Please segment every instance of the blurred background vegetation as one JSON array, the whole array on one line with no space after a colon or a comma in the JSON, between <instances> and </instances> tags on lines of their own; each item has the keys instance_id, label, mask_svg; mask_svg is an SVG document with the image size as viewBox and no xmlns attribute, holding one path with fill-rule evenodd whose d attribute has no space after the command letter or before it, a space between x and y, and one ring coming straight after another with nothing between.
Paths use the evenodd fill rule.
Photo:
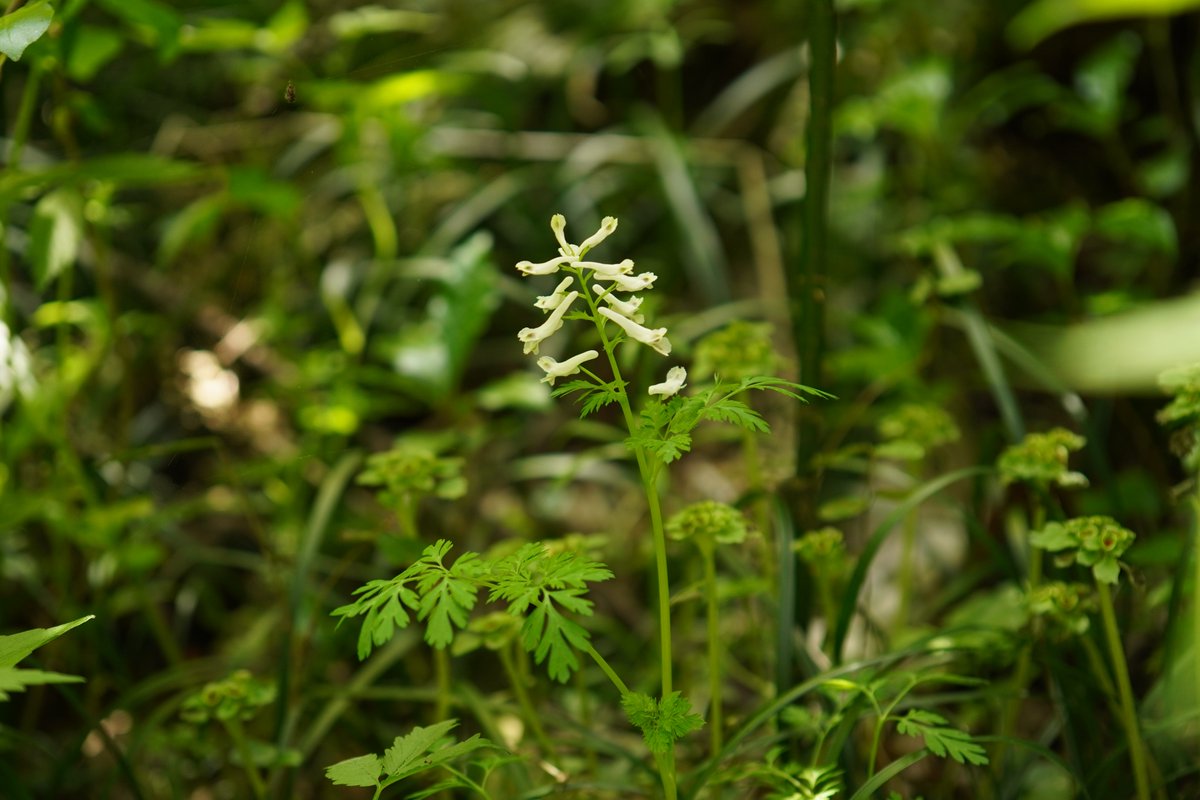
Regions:
<instances>
[{"instance_id":1,"label":"blurred background vegetation","mask_svg":"<svg viewBox=\"0 0 1200 800\"><path fill-rule=\"evenodd\" d=\"M420 550L397 514L356 481L365 458L405 434L462 463L465 482L413 506L413 527L470 546L574 533L606 535L591 544L620 578L598 596L620 659L637 664L654 624L620 589L644 585L636 482L610 462L621 441L550 398L518 348L514 333L534 316L513 262L550 255L549 215L561 211L581 238L609 214L622 221L605 252L660 275L654 310L686 364L699 338L737 318L772 322L783 374L797 375L787 298L804 235L809 3L780 0L433 0L368 4L343 0L59 0L48 32L0 72L0 280L0 632L97 616L40 654L41 666L86 676L84 685L33 689L0 706L0 780L13 797L248 797L223 733L179 716L190 695L243 667L273 686L246 723L267 754L277 797L336 797L319 768L378 747L423 718L430 665L414 634L359 666L350 625L337 630L327 613L363 580L390 575ZM1145 537L1128 556L1157 595L1127 630L1140 697L1161 677L1163 631L1185 538L1171 490L1183 477L1154 419L1158 371L1200 357L1200 163L1200 21L1185 2L841 0L839 11L822 373L797 376L842 398L813 407L825 451L873 438L878 421L907 401L930 401L948 409L966 433L945 465L986 462L1019 433L1065 423L1090 439L1079 511L1115 514ZM977 491L964 555L929 572L928 621L1006 578L1010 565L980 542L1004 543L1004 521ZM738 442L714 441L686 466L679 496L738 498L745 479L725 467ZM829 472L821 484L823 515L855 536L868 531L864 506L827 503L873 490L860 474ZM792 447L782 435L765 452L770 483L792 474ZM491 685L467 657L455 667L479 687L461 703L476 708ZM630 366L660 381L661 361ZM790 417L777 407L772 420L786 435Z\"/></svg>"}]
</instances>

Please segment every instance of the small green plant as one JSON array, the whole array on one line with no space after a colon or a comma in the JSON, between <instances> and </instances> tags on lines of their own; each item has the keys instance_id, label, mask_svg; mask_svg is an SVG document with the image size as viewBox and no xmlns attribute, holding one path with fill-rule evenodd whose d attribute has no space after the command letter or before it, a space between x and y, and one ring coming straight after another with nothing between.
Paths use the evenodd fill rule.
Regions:
<instances>
[{"instance_id":1,"label":"small green plant","mask_svg":"<svg viewBox=\"0 0 1200 800\"><path fill-rule=\"evenodd\" d=\"M670 367L663 381L647 387L644 401L636 404L617 357L617 348L625 342L641 343L664 357L673 352L666 328L648 328L638 292L650 289L658 278L651 272L634 273L632 259L610 264L587 260L589 253L617 229L617 219L608 216L594 234L577 245L566 241L564 217L555 214L550 225L559 245L559 256L540 263L521 261L516 268L524 276L564 275L548 294L538 297L534 306L546 315L542 324L522 329L517 336L526 354L538 355L537 365L556 396L577 395L584 418L612 404L619 408L627 428L626 446L635 458L647 502L657 581L660 683L658 696L633 691L591 644L589 631L578 621L592 615L593 604L586 596L589 584L613 577L604 565L572 551L550 552L542 543L529 543L498 559L468 552L447 564L451 543L444 539L426 548L422 557L393 579L371 581L356 592L358 599L333 611L338 618L365 617L357 642L361 659L415 619L425 623L425 641L442 651L469 627L481 592L520 622L519 640L524 651L546 665L551 679L564 683L581 667L580 654L591 657L617 690L628 720L642 731L646 746L656 761L664 794L670 800L677 798L675 744L705 723L673 684L673 649L666 537L659 483L666 468L692 449L694 428L706 421L731 423L753 434L770 430L766 420L738 397L750 391L771 391L800 402L826 395L818 390L771 376L746 375L731 383L716 381L685 396L689 373L681 366ZM706 564L715 753L720 747L721 670L716 608L714 544L742 541L746 530L739 513L717 503L699 506L677 518L672 532L697 542ZM600 349L587 349L562 360L540 352L569 319L589 322ZM370 478L393 498L397 497L398 458L373 460ZM527 717L533 717L531 706L509 662L504 665ZM603 351L610 373L606 378L588 367ZM583 375L556 387L557 380ZM535 717L529 727L541 731Z\"/></svg>"},{"instance_id":2,"label":"small green plant","mask_svg":"<svg viewBox=\"0 0 1200 800\"><path fill-rule=\"evenodd\" d=\"M453 789L464 789L483 798L492 798L482 785L486 780L486 773L477 781L457 766L457 762L477 751L494 747L491 742L476 735L457 743L448 735L457 725L457 720L448 720L431 726L414 728L409 734L397 737L391 746L381 755L368 754L340 762L326 768L326 777L336 785L375 788L373 798L381 798L385 789L408 778L433 770L449 772L450 778L438 783L424 791L407 794L409 798L425 798Z\"/></svg>"}]
</instances>

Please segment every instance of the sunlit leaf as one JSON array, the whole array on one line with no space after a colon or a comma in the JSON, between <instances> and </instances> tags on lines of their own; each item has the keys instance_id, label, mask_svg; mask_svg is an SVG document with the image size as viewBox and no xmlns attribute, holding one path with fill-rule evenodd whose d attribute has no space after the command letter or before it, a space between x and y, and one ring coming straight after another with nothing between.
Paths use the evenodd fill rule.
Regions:
<instances>
[{"instance_id":1,"label":"sunlit leaf","mask_svg":"<svg viewBox=\"0 0 1200 800\"><path fill-rule=\"evenodd\" d=\"M48 29L54 14L54 8L45 0L41 0L18 9L14 12L0 16L0 53L15 61L19 61L26 48L41 37Z\"/></svg>"}]
</instances>

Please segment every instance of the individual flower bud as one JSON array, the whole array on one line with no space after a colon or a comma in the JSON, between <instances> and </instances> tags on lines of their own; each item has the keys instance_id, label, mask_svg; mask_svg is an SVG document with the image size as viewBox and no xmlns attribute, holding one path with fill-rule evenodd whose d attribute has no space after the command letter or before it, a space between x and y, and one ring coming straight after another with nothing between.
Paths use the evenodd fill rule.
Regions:
<instances>
[{"instance_id":1,"label":"individual flower bud","mask_svg":"<svg viewBox=\"0 0 1200 800\"><path fill-rule=\"evenodd\" d=\"M600 280L615 280L619 276L625 276L631 274L635 263L632 259L624 259L621 263L615 264L585 261L576 262L573 266L594 270L594 278Z\"/></svg>"},{"instance_id":2,"label":"individual flower bud","mask_svg":"<svg viewBox=\"0 0 1200 800\"><path fill-rule=\"evenodd\" d=\"M597 308L599 314L614 322L622 328L628 336L640 342L651 346L663 355L670 354L670 344L665 338L667 328L649 329L627 318L610 308L606 307ZM661 345L666 341L665 350Z\"/></svg>"},{"instance_id":3,"label":"individual flower bud","mask_svg":"<svg viewBox=\"0 0 1200 800\"><path fill-rule=\"evenodd\" d=\"M597 296L605 301L616 311L626 317L640 324L644 322L644 316L637 311L644 300L639 296L632 296L627 300L622 300L598 284L593 284L592 289Z\"/></svg>"},{"instance_id":4,"label":"individual flower bud","mask_svg":"<svg viewBox=\"0 0 1200 800\"><path fill-rule=\"evenodd\" d=\"M538 359L537 364L547 375L541 380L553 386L556 379L579 373L583 363L599 357L599 353L595 350L588 350L562 362L557 361L549 356Z\"/></svg>"},{"instance_id":5,"label":"individual flower bud","mask_svg":"<svg viewBox=\"0 0 1200 800\"><path fill-rule=\"evenodd\" d=\"M523 328L518 335L519 340L524 343L523 353L527 354L532 353L537 354L540 343L559 330L562 326L562 319L578 296L578 292L572 290L554 310L542 325L535 328Z\"/></svg>"},{"instance_id":6,"label":"individual flower bud","mask_svg":"<svg viewBox=\"0 0 1200 800\"><path fill-rule=\"evenodd\" d=\"M651 386L647 392L651 395L660 395L666 399L673 396L686 386L687 373L685 368L681 366L671 368L668 372L666 381Z\"/></svg>"},{"instance_id":7,"label":"individual flower bud","mask_svg":"<svg viewBox=\"0 0 1200 800\"><path fill-rule=\"evenodd\" d=\"M655 273L645 272L634 276L619 275L610 279L619 291L628 292L635 292L651 288L657 277Z\"/></svg>"},{"instance_id":8,"label":"individual flower bud","mask_svg":"<svg viewBox=\"0 0 1200 800\"><path fill-rule=\"evenodd\" d=\"M535 303L535 307L548 311L554 310L566 298L566 290L572 283L574 277L567 277L559 283L552 294L545 296L539 296Z\"/></svg>"},{"instance_id":9,"label":"individual flower bud","mask_svg":"<svg viewBox=\"0 0 1200 800\"><path fill-rule=\"evenodd\" d=\"M582 255L602 242L615 231L618 225L618 219L610 216L604 218L599 229L578 246L577 252Z\"/></svg>"},{"instance_id":10,"label":"individual flower bud","mask_svg":"<svg viewBox=\"0 0 1200 800\"><path fill-rule=\"evenodd\" d=\"M577 256L577 252L573 246L568 243L565 237L565 230L566 222L565 217L561 214L554 214L551 220L551 227L560 246L560 252L563 256L570 257Z\"/></svg>"},{"instance_id":11,"label":"individual flower bud","mask_svg":"<svg viewBox=\"0 0 1200 800\"><path fill-rule=\"evenodd\" d=\"M557 273L562 265L571 261L574 257L565 255L548 261L538 263L534 263L527 261L521 261L516 264L516 268L526 276L535 275L547 275Z\"/></svg>"}]
</instances>

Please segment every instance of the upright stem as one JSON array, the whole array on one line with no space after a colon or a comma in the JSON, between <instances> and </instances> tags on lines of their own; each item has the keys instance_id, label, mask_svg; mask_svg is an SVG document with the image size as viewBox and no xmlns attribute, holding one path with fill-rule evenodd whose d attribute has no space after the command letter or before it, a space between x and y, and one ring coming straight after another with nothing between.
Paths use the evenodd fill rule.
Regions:
<instances>
[{"instance_id":1,"label":"upright stem","mask_svg":"<svg viewBox=\"0 0 1200 800\"><path fill-rule=\"evenodd\" d=\"M836 64L836 15L833 0L813 0L808 4L809 84L810 111L807 126L805 165L806 192L801 214L800 258L787 283L794 344L800 367L800 381L813 386L820 386L823 355L825 290L828 265L828 200L832 160L832 120L834 77ZM815 515L813 500L816 489L812 459L817 449L817 422L812 414L801 412L795 435L796 475L787 499L793 524L782 526L778 545L780 578L778 583L779 625L776 664L776 692L782 694L791 686L794 655L793 650L796 556L792 550L794 531L812 529Z\"/></svg>"},{"instance_id":2,"label":"upright stem","mask_svg":"<svg viewBox=\"0 0 1200 800\"><path fill-rule=\"evenodd\" d=\"M661 693L664 698L673 692L673 681L669 578L666 555L666 538L656 480L657 475L642 447L635 446L634 451L647 501L651 521L657 581L660 658ZM581 286L581 295L588 304L612 372L619 405L631 436L635 435L637 427L620 369L614 353L614 345L605 332L602 316L598 314L597 305L581 270L573 270ZM657 760L666 800L675 800L677 794L673 750ZM593 657L598 658L593 649Z\"/></svg>"},{"instance_id":3,"label":"upright stem","mask_svg":"<svg viewBox=\"0 0 1200 800\"><path fill-rule=\"evenodd\" d=\"M1106 583L1096 580L1105 632L1122 708L1122 721L1125 728L1134 775L1138 800L1150 800L1151 792L1145 751L1140 732L1128 668L1116 619L1111 594Z\"/></svg>"},{"instance_id":4,"label":"upright stem","mask_svg":"<svg viewBox=\"0 0 1200 800\"><path fill-rule=\"evenodd\" d=\"M996 749L994 762L997 776L1003 775L1006 769L1007 746L1005 741L1015 735L1016 724L1025 690L1031 678L1032 660L1032 646L1027 642L1021 646L1014 675L1012 696L1008 700L1001 717L1000 739ZM1026 535L1027 551L1029 560L1027 594L1033 592L1040 584L1043 562L1043 553L1041 549L1028 543L1028 534ZM1045 508L1040 499L1034 501L1030 531L1039 530L1045 523Z\"/></svg>"},{"instance_id":5,"label":"upright stem","mask_svg":"<svg viewBox=\"0 0 1200 800\"><path fill-rule=\"evenodd\" d=\"M253 796L258 800L263 800L266 796L266 786L254 762L251 750L243 728L240 722L235 718L222 721L230 735L251 785Z\"/></svg>"},{"instance_id":6,"label":"upright stem","mask_svg":"<svg viewBox=\"0 0 1200 800\"><path fill-rule=\"evenodd\" d=\"M451 684L450 664L448 652L443 648L433 648L433 654L437 688L437 697L434 710L436 723L442 721L448 717L453 698Z\"/></svg>"},{"instance_id":7,"label":"upright stem","mask_svg":"<svg viewBox=\"0 0 1200 800\"><path fill-rule=\"evenodd\" d=\"M533 735L535 740L543 751L543 758L553 761L555 757L553 745L547 736L527 691L524 681L517 671L509 646L507 644L499 648L499 655L512 689L524 716L526 724Z\"/></svg>"},{"instance_id":8,"label":"upright stem","mask_svg":"<svg viewBox=\"0 0 1200 800\"><path fill-rule=\"evenodd\" d=\"M723 744L721 660L722 649L719 626L718 603L714 548L713 542L702 542L699 549L704 563L704 592L706 599L706 610L708 662L708 673L710 693L710 712L708 724L710 730L712 755L716 757L720 752Z\"/></svg>"}]
</instances>

